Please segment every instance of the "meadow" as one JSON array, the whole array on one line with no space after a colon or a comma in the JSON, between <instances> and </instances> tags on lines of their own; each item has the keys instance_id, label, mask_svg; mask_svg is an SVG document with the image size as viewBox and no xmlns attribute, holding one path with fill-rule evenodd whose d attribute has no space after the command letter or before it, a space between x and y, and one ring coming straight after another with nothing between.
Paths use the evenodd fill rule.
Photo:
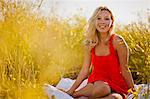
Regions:
<instances>
[{"instance_id":1,"label":"meadow","mask_svg":"<svg viewBox=\"0 0 150 99\"><path fill-rule=\"evenodd\" d=\"M86 25L87 21L85 17L80 15L75 15L71 18L63 19L56 16L54 12L53 16L46 17L40 16L41 13L33 12L33 6L29 5L24 5L21 3L16 4L16 3L10 2L0 1L0 63L0 99L36 99L48 99L43 90L44 83L48 83L55 86L62 77L68 77L74 79L76 78L82 66L84 50L84 46L83 43L85 35L84 34L84 29ZM145 23L140 20L127 25L116 24L115 29L115 33L122 35L125 39L130 49L130 53L129 66L131 70L134 80L137 85L142 83L146 84L150 83L150 27L150 16L147 16L147 23Z\"/></svg>"}]
</instances>

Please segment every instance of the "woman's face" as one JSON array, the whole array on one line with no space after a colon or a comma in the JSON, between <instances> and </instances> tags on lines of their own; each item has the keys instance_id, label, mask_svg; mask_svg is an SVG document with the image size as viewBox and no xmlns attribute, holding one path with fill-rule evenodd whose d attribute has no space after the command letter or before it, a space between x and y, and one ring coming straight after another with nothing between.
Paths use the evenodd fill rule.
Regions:
<instances>
[{"instance_id":1,"label":"woman's face","mask_svg":"<svg viewBox=\"0 0 150 99\"><path fill-rule=\"evenodd\" d=\"M110 12L107 11L107 10L104 10L100 11L95 21L95 25L97 30L99 31L97 32L104 33L108 32L113 22L111 18L111 16Z\"/></svg>"}]
</instances>

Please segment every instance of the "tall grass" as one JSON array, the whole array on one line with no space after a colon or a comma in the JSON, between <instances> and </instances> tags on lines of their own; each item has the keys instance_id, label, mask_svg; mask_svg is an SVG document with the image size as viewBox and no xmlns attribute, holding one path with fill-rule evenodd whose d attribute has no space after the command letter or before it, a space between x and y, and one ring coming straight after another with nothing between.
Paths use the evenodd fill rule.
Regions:
<instances>
[{"instance_id":1,"label":"tall grass","mask_svg":"<svg viewBox=\"0 0 150 99\"><path fill-rule=\"evenodd\" d=\"M146 84L147 88L148 88L144 95L145 97L145 99L149 99L148 98L150 94L150 85L149 87L150 81L150 49L150 28L149 30L150 21L147 22L149 23L144 23L140 21L139 22L130 24L131 25L124 26L122 30L118 29L117 30L118 34L120 34L124 37L128 44L130 49L130 53L129 66L131 70L134 80L135 84ZM148 18L149 20L149 17Z\"/></svg>"},{"instance_id":2,"label":"tall grass","mask_svg":"<svg viewBox=\"0 0 150 99\"><path fill-rule=\"evenodd\" d=\"M130 56L129 65L136 80L134 81L138 84L141 83L149 83L150 81L150 72L149 74L150 68L150 33L149 24L140 22L136 22L138 23L133 23L129 25L123 27L122 31L121 29L120 31L118 28L117 33L122 35L124 37L128 44L130 49Z\"/></svg>"},{"instance_id":3,"label":"tall grass","mask_svg":"<svg viewBox=\"0 0 150 99\"><path fill-rule=\"evenodd\" d=\"M33 13L28 5L24 6L20 4L16 5L16 3L11 3L6 5L5 1L0 3L2 15L0 22L0 83L0 98L5 99L34 99L35 97L38 99L46 99L47 97L44 93L42 87L44 83L48 83L54 85L59 81L61 77L69 77L75 79L79 71L82 66L83 56L83 44L82 44L84 37L84 27L86 23L85 17L77 15L69 19L62 19L55 16L51 16L47 19L41 16L37 13ZM150 60L149 29L147 24L139 23L134 23L125 27L121 29L117 28L116 33L120 34L124 37L128 44L130 48L131 57L130 58L130 67L133 73L136 72L138 76L135 80L136 83L149 83L149 75L150 65L149 67Z\"/></svg>"},{"instance_id":4,"label":"tall grass","mask_svg":"<svg viewBox=\"0 0 150 99\"><path fill-rule=\"evenodd\" d=\"M73 68L71 67L77 68L81 66L82 60L83 55L82 54L83 28L86 22L86 20L80 16L75 16L71 19L61 20L60 18L53 16L47 19L35 13L31 13L30 9L28 9L24 6L20 5L21 6L12 3L5 6L6 2L1 2L2 6L1 10L3 11L3 17L0 21L0 61L0 98L17 99L32 99L36 97L38 99L42 99L46 98L42 88L44 83L49 83L53 85L56 85L60 78L64 76L66 72ZM71 72L72 74L76 73L75 71ZM6 9L6 12L3 10Z\"/></svg>"}]
</instances>

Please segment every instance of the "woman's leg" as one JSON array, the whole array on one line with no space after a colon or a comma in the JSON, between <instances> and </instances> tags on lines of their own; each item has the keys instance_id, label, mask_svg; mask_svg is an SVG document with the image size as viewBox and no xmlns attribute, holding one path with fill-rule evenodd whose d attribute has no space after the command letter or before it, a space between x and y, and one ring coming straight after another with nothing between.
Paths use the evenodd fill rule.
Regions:
<instances>
[{"instance_id":1,"label":"woman's leg","mask_svg":"<svg viewBox=\"0 0 150 99\"><path fill-rule=\"evenodd\" d=\"M116 93L113 93L109 94L109 95L102 98L95 98L98 99L123 99L123 98L120 94ZM77 98L73 98L76 99L90 99L87 97L79 97Z\"/></svg>"},{"instance_id":2,"label":"woman's leg","mask_svg":"<svg viewBox=\"0 0 150 99\"><path fill-rule=\"evenodd\" d=\"M79 97L77 98L73 98L76 99L90 99L87 97Z\"/></svg>"},{"instance_id":3,"label":"woman's leg","mask_svg":"<svg viewBox=\"0 0 150 99\"><path fill-rule=\"evenodd\" d=\"M93 84L94 83L89 83L84 87L79 90L80 91L76 91L73 93L73 97L75 97L81 99L79 97L83 96L88 97L90 97L87 99L123 99L121 95L117 93L111 93L111 89L107 83L102 81L97 81Z\"/></svg>"},{"instance_id":4,"label":"woman's leg","mask_svg":"<svg viewBox=\"0 0 150 99\"><path fill-rule=\"evenodd\" d=\"M116 93L113 93L109 94L109 95L102 98L95 98L98 99L123 99L123 98L120 94Z\"/></svg>"},{"instance_id":5,"label":"woman's leg","mask_svg":"<svg viewBox=\"0 0 150 99\"><path fill-rule=\"evenodd\" d=\"M91 96L92 91L93 89L93 85L94 87L93 83L88 83L87 85L79 90L74 92L73 94L73 98L74 97L87 96L87 97Z\"/></svg>"},{"instance_id":6,"label":"woman's leg","mask_svg":"<svg viewBox=\"0 0 150 99\"><path fill-rule=\"evenodd\" d=\"M109 95L111 93L111 89L108 84L108 83L101 81L98 81L94 82L94 85L91 97L90 98L90 99L94 99L103 97Z\"/></svg>"},{"instance_id":7,"label":"woman's leg","mask_svg":"<svg viewBox=\"0 0 150 99\"><path fill-rule=\"evenodd\" d=\"M102 98L95 98L98 99L123 99L123 98L120 94L116 93L113 93L109 94L109 95ZM87 97L80 97L78 98L73 98L76 99L90 99Z\"/></svg>"}]
</instances>

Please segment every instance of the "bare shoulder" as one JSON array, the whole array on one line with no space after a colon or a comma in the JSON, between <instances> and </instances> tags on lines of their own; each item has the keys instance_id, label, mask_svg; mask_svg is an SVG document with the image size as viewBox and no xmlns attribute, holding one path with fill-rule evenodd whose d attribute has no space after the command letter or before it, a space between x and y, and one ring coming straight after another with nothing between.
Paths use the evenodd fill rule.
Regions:
<instances>
[{"instance_id":1,"label":"bare shoulder","mask_svg":"<svg viewBox=\"0 0 150 99\"><path fill-rule=\"evenodd\" d=\"M117 49L119 47L123 47L127 48L128 47L126 42L122 36L117 34L115 34L113 41L114 48Z\"/></svg>"}]
</instances>

